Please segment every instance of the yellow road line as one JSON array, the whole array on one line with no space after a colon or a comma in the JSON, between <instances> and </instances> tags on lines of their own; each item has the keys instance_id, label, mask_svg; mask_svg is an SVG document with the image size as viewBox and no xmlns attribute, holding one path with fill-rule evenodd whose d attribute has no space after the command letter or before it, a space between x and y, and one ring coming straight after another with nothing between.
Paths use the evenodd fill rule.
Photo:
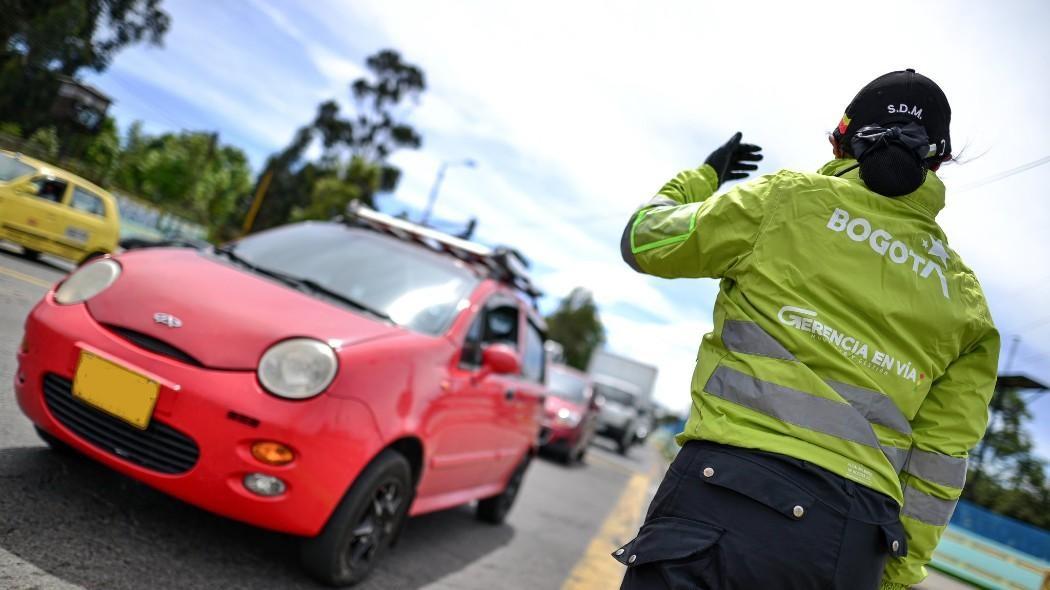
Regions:
<instances>
[{"instance_id":1,"label":"yellow road line","mask_svg":"<svg viewBox=\"0 0 1050 590\"><path fill-rule=\"evenodd\" d=\"M611 553L629 540L635 535L643 517L645 505L653 475L647 474L635 473L628 482L619 500L604 522L599 532L591 541L583 557L579 560L563 585L561 590L602 590L618 588L624 572L624 567L611 557Z\"/></svg>"},{"instance_id":2,"label":"yellow road line","mask_svg":"<svg viewBox=\"0 0 1050 590\"><path fill-rule=\"evenodd\" d=\"M4 267L0 267L0 274L6 275L29 284L46 288L50 288L53 283L40 278L29 275Z\"/></svg>"}]
</instances>

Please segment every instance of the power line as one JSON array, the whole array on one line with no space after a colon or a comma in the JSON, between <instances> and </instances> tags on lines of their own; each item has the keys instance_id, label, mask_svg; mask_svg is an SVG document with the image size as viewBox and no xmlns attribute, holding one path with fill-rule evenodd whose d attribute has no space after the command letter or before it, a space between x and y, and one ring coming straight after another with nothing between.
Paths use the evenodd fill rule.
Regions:
<instances>
[{"instance_id":1,"label":"power line","mask_svg":"<svg viewBox=\"0 0 1050 590\"><path fill-rule=\"evenodd\" d=\"M1033 161L1011 169L998 173L977 181L953 189L953 192L959 193L974 189L1006 178L1045 164L1050 163L1050 155L1048 155Z\"/></svg>"}]
</instances>

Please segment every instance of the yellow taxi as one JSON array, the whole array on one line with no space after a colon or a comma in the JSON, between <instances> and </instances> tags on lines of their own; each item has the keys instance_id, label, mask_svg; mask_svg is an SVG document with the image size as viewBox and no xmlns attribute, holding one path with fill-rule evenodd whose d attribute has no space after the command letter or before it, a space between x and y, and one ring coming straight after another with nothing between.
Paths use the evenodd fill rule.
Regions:
<instances>
[{"instance_id":1,"label":"yellow taxi","mask_svg":"<svg viewBox=\"0 0 1050 590\"><path fill-rule=\"evenodd\" d=\"M44 252L81 263L87 260L117 250L119 234L119 214L116 201L110 193L76 175L21 154L0 150L0 240L6 240L21 245L27 256L33 258Z\"/></svg>"}]
</instances>

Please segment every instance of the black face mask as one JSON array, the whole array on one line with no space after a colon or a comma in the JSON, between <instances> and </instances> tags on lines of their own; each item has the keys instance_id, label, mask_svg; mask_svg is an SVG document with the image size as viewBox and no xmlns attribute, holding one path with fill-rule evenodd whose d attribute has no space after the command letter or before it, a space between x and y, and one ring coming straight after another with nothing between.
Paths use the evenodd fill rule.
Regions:
<instances>
[{"instance_id":1,"label":"black face mask","mask_svg":"<svg viewBox=\"0 0 1050 590\"><path fill-rule=\"evenodd\" d=\"M859 166L861 178L870 189L879 194L889 197L896 197L912 193L923 184L928 170L927 157L936 152L936 146L931 146L925 129L916 123L910 122L903 125L887 127L876 125L865 126L856 132L850 140L851 151L859 163L837 174L839 176Z\"/></svg>"}]
</instances>

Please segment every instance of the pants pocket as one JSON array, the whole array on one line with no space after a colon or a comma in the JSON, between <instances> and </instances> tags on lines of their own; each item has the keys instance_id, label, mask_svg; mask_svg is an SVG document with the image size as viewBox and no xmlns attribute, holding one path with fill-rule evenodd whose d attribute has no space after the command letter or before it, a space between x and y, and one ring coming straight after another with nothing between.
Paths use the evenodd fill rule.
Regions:
<instances>
[{"instance_id":1,"label":"pants pocket","mask_svg":"<svg viewBox=\"0 0 1050 590\"><path fill-rule=\"evenodd\" d=\"M628 568L620 590L660 589L677 590L715 589L719 575L716 548L724 529L704 522L671 516L660 516L647 521L641 528L637 537L611 554Z\"/></svg>"}]
</instances>

